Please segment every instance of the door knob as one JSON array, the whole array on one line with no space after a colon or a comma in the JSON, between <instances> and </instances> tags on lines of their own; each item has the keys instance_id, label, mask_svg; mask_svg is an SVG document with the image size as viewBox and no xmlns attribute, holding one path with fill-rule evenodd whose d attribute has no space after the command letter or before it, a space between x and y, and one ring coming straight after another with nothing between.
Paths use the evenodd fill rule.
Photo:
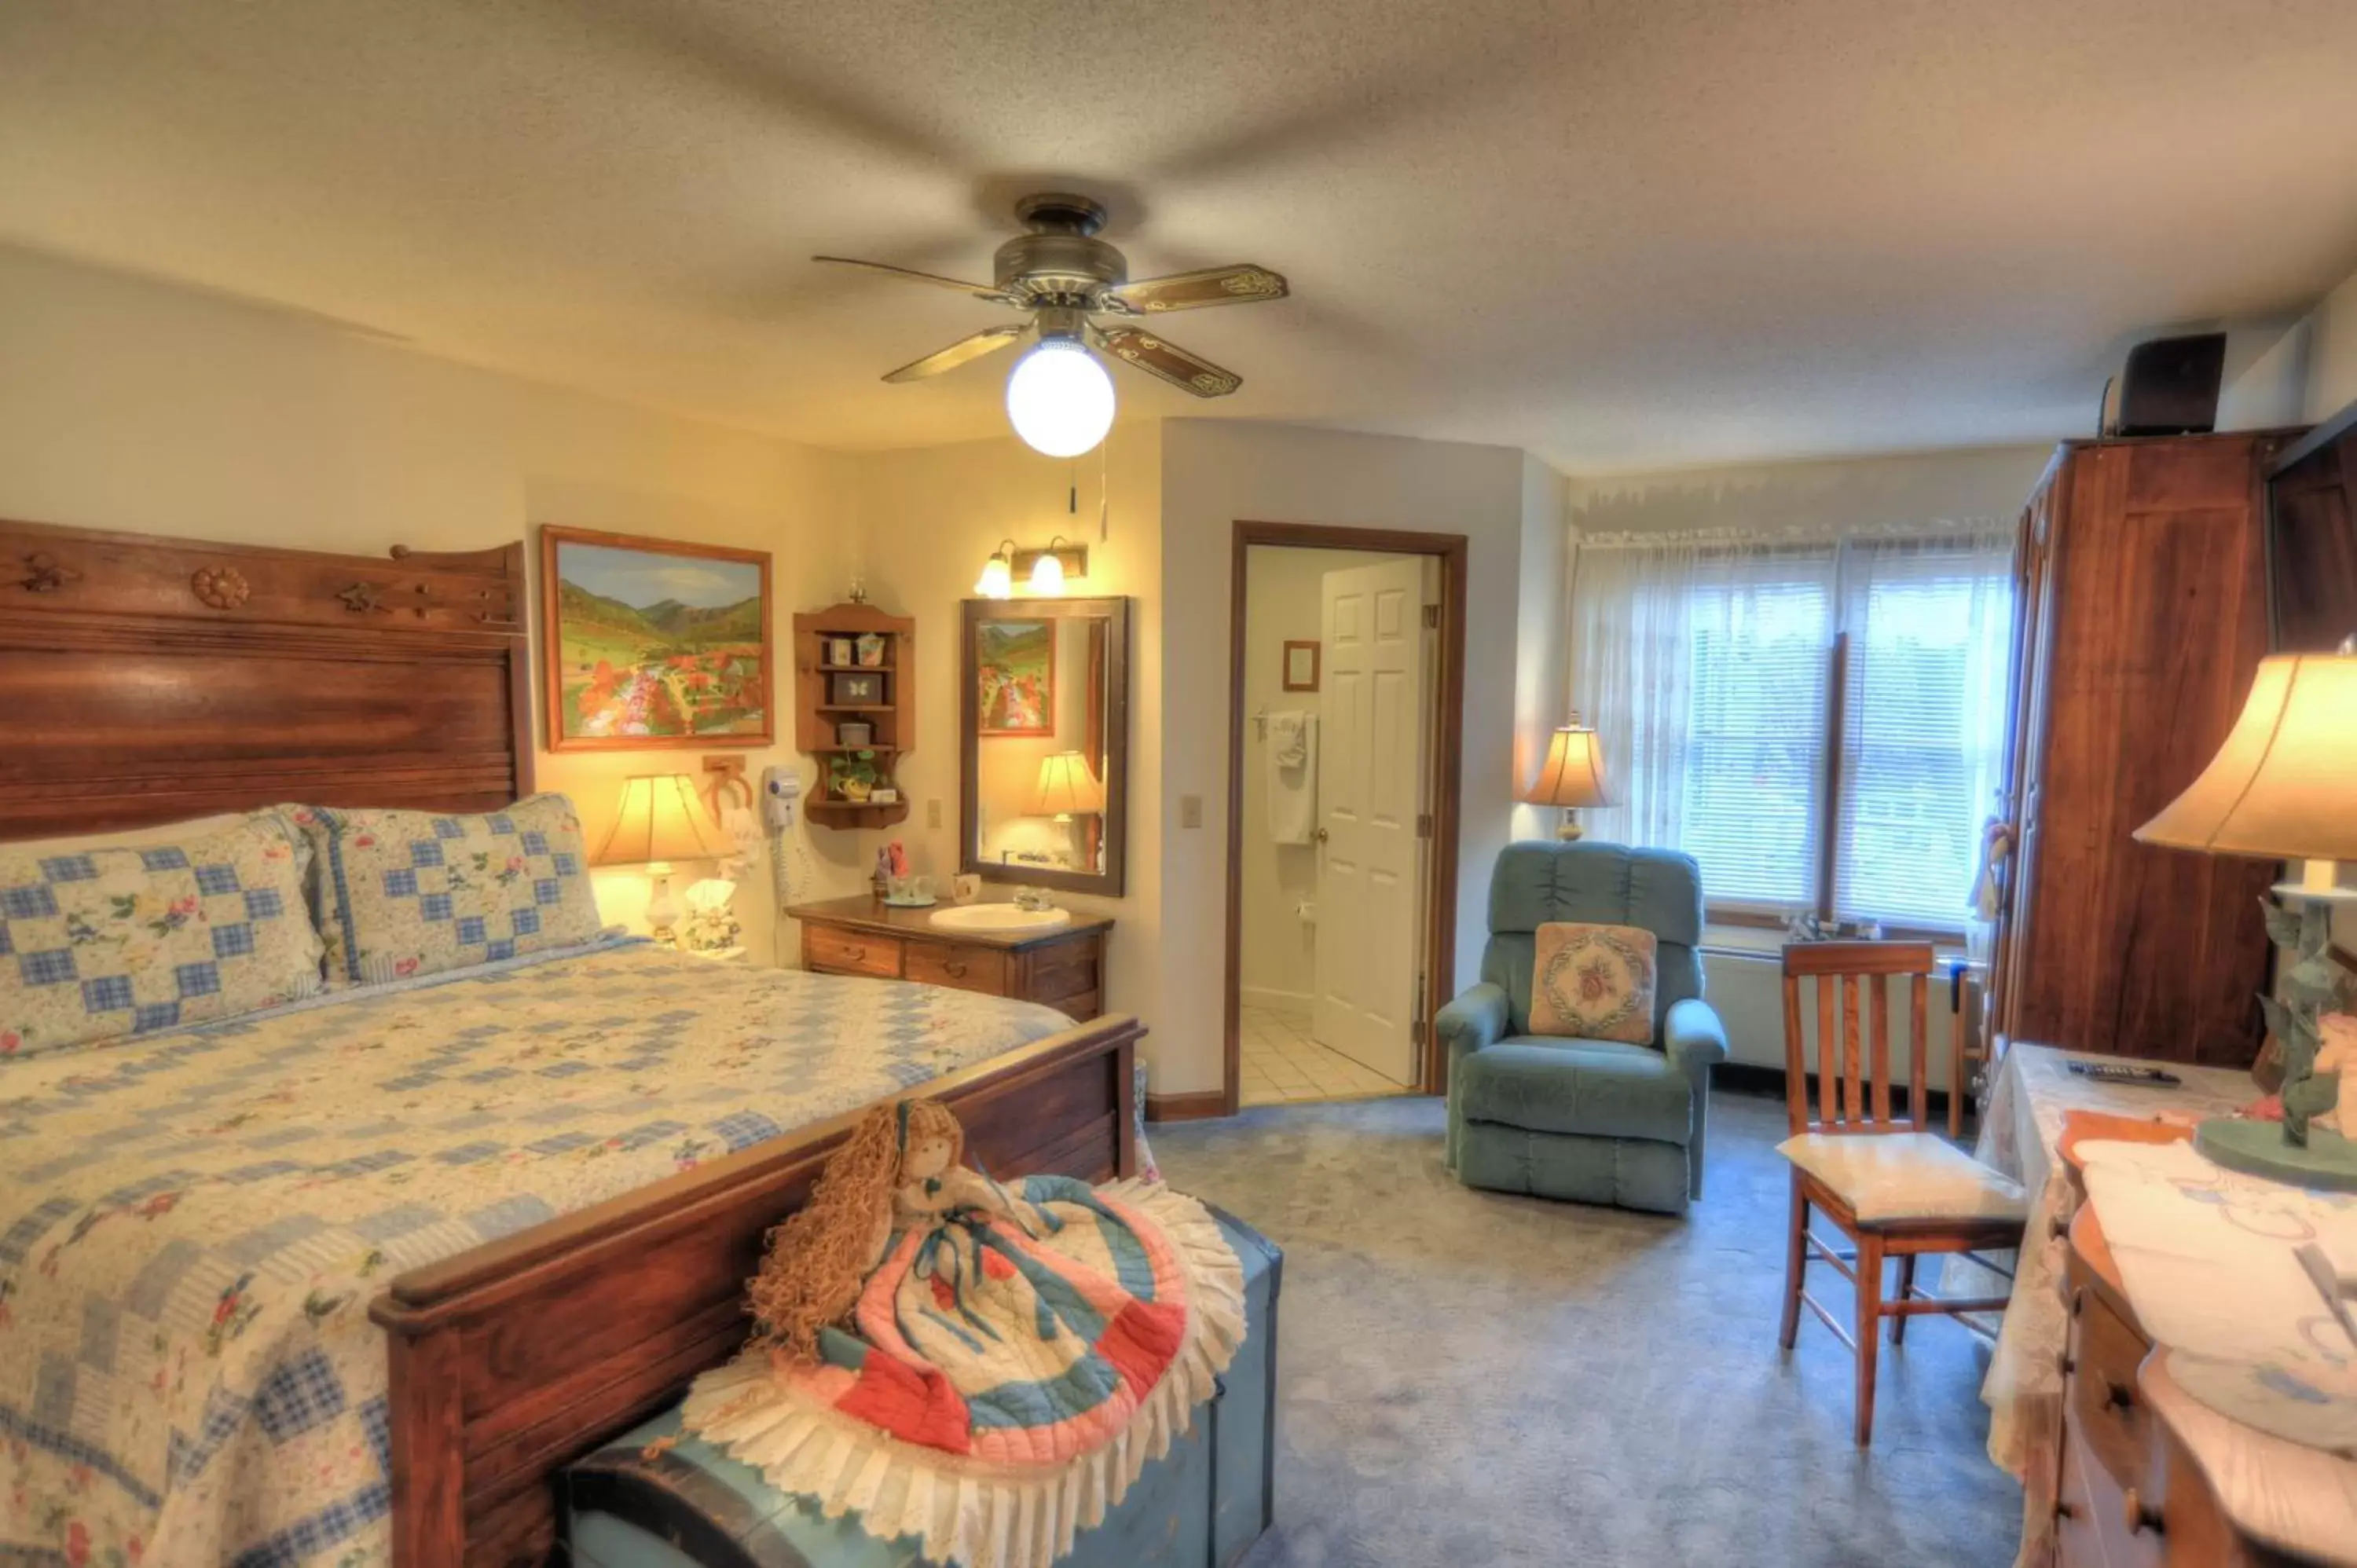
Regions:
<instances>
[{"instance_id":1,"label":"door knob","mask_svg":"<svg viewBox=\"0 0 2357 1568\"><path fill-rule=\"evenodd\" d=\"M1329 841L1329 831L1322 826L1315 830L1313 836L1316 843L1322 843Z\"/></svg>"}]
</instances>

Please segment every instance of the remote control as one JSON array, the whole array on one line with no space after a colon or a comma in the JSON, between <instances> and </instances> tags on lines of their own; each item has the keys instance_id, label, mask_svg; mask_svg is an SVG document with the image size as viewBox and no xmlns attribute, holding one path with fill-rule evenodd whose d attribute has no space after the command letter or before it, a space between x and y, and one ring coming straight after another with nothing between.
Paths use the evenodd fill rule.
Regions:
<instances>
[{"instance_id":1,"label":"remote control","mask_svg":"<svg viewBox=\"0 0 2357 1568\"><path fill-rule=\"evenodd\" d=\"M2170 1087L2179 1086L2182 1080L2176 1076L2157 1068L2072 1060L2065 1065L2072 1074L2102 1082Z\"/></svg>"}]
</instances>

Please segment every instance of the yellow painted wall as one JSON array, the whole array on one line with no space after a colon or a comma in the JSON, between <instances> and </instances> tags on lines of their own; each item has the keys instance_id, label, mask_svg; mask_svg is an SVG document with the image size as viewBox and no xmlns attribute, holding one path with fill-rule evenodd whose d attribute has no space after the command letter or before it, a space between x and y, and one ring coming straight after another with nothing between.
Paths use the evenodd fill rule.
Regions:
<instances>
[{"instance_id":1,"label":"yellow painted wall","mask_svg":"<svg viewBox=\"0 0 2357 1568\"><path fill-rule=\"evenodd\" d=\"M457 366L302 318L8 250L0 252L0 517L208 539L374 554L400 542L425 549L475 549L526 539L533 524L548 521L773 550L776 613L837 598L852 567L852 464L842 456ZM537 763L540 786L574 795L595 843L628 773L665 768L683 754L543 755ZM773 939L766 867L759 862L736 903L756 955L770 953ZM639 875L600 873L599 902L608 918L639 925L647 890ZM836 890L852 890L856 877L821 857L820 873ZM771 762L809 763L784 750L745 754L753 771Z\"/></svg>"}]
</instances>

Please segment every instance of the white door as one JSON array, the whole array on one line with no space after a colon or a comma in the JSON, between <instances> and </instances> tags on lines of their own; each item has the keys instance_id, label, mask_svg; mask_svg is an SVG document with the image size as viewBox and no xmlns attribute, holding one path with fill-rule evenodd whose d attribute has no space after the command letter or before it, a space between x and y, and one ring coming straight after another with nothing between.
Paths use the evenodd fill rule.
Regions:
<instances>
[{"instance_id":1,"label":"white door","mask_svg":"<svg viewBox=\"0 0 2357 1568\"><path fill-rule=\"evenodd\" d=\"M1422 618L1424 561L1413 558L1324 574L1322 583L1323 690L1318 798L1319 829L1313 1030L1315 1038L1404 1086L1417 1079L1412 1033L1417 970L1421 847L1416 827L1423 794L1422 719L1426 658Z\"/></svg>"}]
</instances>

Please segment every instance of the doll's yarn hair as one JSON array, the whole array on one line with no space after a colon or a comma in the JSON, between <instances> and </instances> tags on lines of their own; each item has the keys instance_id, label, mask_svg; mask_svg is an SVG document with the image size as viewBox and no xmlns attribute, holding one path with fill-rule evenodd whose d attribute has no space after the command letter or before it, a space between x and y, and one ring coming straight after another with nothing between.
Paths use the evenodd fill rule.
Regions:
<instances>
[{"instance_id":1,"label":"doll's yarn hair","mask_svg":"<svg viewBox=\"0 0 2357 1568\"><path fill-rule=\"evenodd\" d=\"M748 1283L749 1309L758 1322L748 1350L772 1350L798 1359L815 1359L819 1331L849 1316L875 1260L871 1250L888 1219L906 1147L929 1136L945 1136L952 1144L953 1165L963 1159L963 1131L948 1107L931 1100L880 1105L862 1119L845 1144L830 1157L805 1206L769 1232L764 1263Z\"/></svg>"}]
</instances>

